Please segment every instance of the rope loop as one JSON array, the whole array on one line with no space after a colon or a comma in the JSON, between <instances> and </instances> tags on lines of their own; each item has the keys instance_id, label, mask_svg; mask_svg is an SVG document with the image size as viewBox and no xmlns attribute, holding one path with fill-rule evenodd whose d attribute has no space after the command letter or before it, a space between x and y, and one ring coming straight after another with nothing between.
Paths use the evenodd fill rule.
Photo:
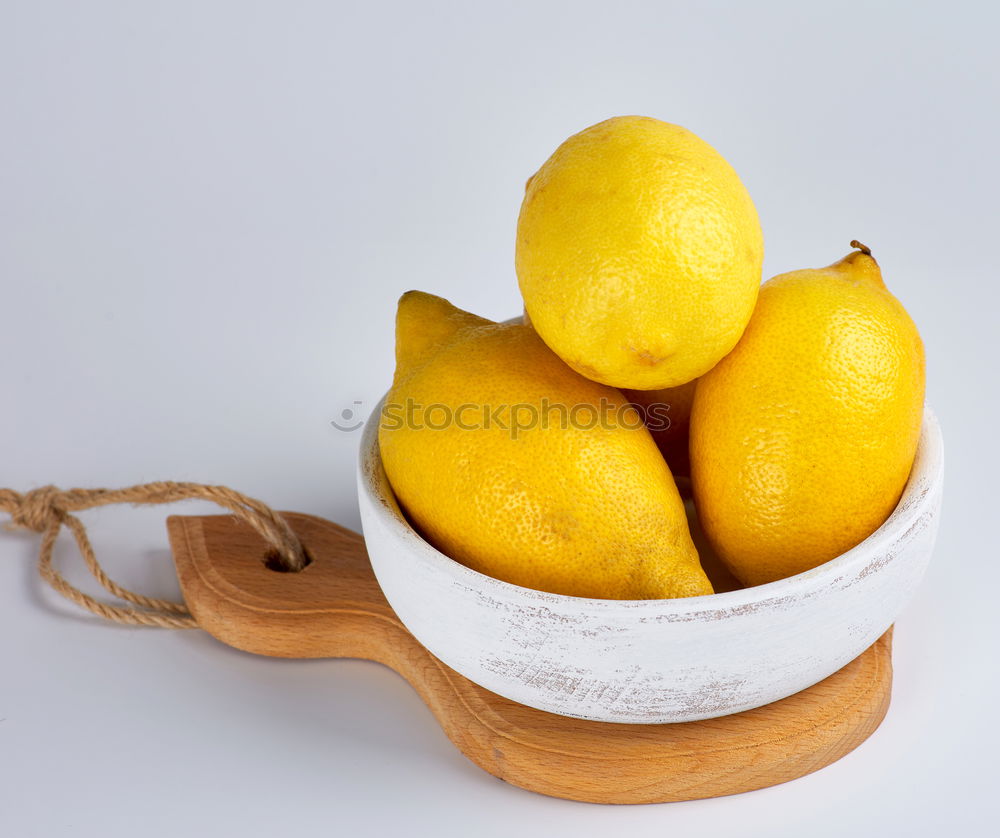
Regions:
<instances>
[{"instance_id":1,"label":"rope loop","mask_svg":"<svg viewBox=\"0 0 1000 838\"><path fill-rule=\"evenodd\" d=\"M0 489L0 509L11 516L6 529L23 529L42 534L38 566L40 575L55 590L70 601L108 620L125 624L174 628L198 628L197 623L185 605L162 599L147 597L124 588L109 577L99 563L83 523L72 513L112 504L156 505L191 499L208 500L230 510L235 516L255 529L275 550L275 559L284 571L300 572L308 563L303 547L285 520L262 502L224 486L182 482L161 481L119 489L77 489L61 490L49 484L22 494L10 489ZM72 533L80 553L91 573L104 589L132 606L122 606L103 602L73 586L54 567L52 561L54 546L60 531L65 526Z\"/></svg>"}]
</instances>

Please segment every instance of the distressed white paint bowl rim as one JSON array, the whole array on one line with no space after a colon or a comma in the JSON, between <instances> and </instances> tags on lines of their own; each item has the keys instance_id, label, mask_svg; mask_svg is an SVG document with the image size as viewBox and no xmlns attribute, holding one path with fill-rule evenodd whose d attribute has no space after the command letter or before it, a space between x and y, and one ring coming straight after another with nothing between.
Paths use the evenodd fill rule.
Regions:
<instances>
[{"instance_id":1,"label":"distressed white paint bowl rim","mask_svg":"<svg viewBox=\"0 0 1000 838\"><path fill-rule=\"evenodd\" d=\"M822 600L827 592L848 579L860 579L879 572L882 565L896 561L895 547L926 519L935 523L943 475L943 446L938 423L931 409L925 409L920 445L914 467L899 504L886 522L862 543L816 568L778 581L734 591L679 599L615 600L577 597L538 591L484 575L443 554L421 537L403 517L383 471L378 448L378 423L382 405L381 401L364 427L359 462L358 489L364 527L373 566L391 604L415 636L439 658L475 682L516 701L561 714L608 721L657 722L706 718L757 706L734 698L733 705L710 711L693 707L689 712L679 705L657 709L654 701L631 714L590 700L575 707L572 697L557 702L521 683L508 683L500 674L488 672L472 650L459 651L459 640L441 636L428 622L427 606L412 601L413 594L399 581L409 562L421 563L420 573L431 580L425 594L441 597L441 608L471 610L466 620L489 620L493 616L483 609L479 614L477 600L493 599L531 609L541 608L574 620L607 619L627 628L633 624L708 623L754 612L763 615L790 604L796 607L809 600ZM803 675L759 692L769 701L794 693L825 677L849 661L837 658L833 668L813 667L807 683ZM905 572L912 587L923 573L936 527L931 527L920 564ZM651 661L639 675L669 679L670 666ZM893 613L885 613L875 622L879 635L894 621L903 602L896 602ZM567 662L585 671L588 660ZM875 639L877 634L853 652L852 658ZM503 632L492 631L496 643ZM881 564L872 557L888 556ZM585 648L572 654L587 656ZM650 670L662 664L662 673ZM610 635L601 642L615 643ZM878 607L873 601L864 608Z\"/></svg>"}]
</instances>

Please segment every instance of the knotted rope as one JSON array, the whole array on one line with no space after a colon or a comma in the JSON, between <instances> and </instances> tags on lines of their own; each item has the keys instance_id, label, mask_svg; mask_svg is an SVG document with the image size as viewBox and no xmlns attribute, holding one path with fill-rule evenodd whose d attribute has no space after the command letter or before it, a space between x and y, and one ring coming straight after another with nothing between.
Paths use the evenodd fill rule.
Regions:
<instances>
[{"instance_id":1,"label":"knotted rope","mask_svg":"<svg viewBox=\"0 0 1000 838\"><path fill-rule=\"evenodd\" d=\"M106 619L119 623L170 628L198 628L197 624L185 605L132 592L113 581L100 566L84 526L74 512L114 504L155 505L190 499L208 500L228 509L253 528L270 543L276 552L276 559L285 571L301 571L308 562L300 542L285 520L263 503L226 487L183 482L164 481L144 484L120 489L77 489L61 490L54 486L45 486L23 494L10 489L0 489L0 508L12 517L6 529L25 529L42 534L38 567L40 575L55 590L70 601ZM104 603L73 586L53 567L52 559L55 542L63 525L70 530L90 572L107 591L136 608Z\"/></svg>"}]
</instances>

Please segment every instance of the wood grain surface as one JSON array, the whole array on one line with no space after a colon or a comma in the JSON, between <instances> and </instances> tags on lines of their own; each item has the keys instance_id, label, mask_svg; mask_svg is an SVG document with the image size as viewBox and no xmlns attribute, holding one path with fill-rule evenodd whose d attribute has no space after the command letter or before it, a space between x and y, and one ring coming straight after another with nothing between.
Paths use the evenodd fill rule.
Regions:
<instances>
[{"instance_id":1,"label":"wood grain surface","mask_svg":"<svg viewBox=\"0 0 1000 838\"><path fill-rule=\"evenodd\" d=\"M483 689L444 665L413 638L388 605L372 572L361 536L324 519L295 513L284 513L313 561L302 573L283 573L267 568L267 546L253 531L230 516L173 516L167 521L170 540L184 597L199 625L223 642L248 652L277 657L367 658L393 668L413 686L435 715L449 739L476 765L513 785L551 796L598 803L643 803L675 801L729 795L786 782L826 766L858 746L876 729L888 709L891 687L891 629L852 663L814 686L778 702L730 716L676 724L635 725L578 720L526 707Z\"/></svg>"}]
</instances>

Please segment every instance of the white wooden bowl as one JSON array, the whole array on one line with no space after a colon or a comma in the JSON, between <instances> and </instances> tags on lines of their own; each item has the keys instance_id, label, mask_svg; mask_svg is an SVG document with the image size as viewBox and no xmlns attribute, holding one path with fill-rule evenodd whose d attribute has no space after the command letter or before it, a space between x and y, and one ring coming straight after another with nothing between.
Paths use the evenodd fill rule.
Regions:
<instances>
[{"instance_id":1,"label":"white wooden bowl","mask_svg":"<svg viewBox=\"0 0 1000 838\"><path fill-rule=\"evenodd\" d=\"M885 524L857 547L814 569L780 581L741 590L693 598L627 601L580 598L535 591L485 576L445 556L418 535L402 515L382 467L377 438L380 403L364 429L359 461L358 488L364 535L374 571L389 602L413 635L440 660L481 686L517 702L552 713L598 721L636 723L682 722L732 714L781 699L816 683L850 662L888 629L921 580L935 540L942 493L943 449L939 424L927 408L915 463L900 503Z\"/></svg>"}]
</instances>

